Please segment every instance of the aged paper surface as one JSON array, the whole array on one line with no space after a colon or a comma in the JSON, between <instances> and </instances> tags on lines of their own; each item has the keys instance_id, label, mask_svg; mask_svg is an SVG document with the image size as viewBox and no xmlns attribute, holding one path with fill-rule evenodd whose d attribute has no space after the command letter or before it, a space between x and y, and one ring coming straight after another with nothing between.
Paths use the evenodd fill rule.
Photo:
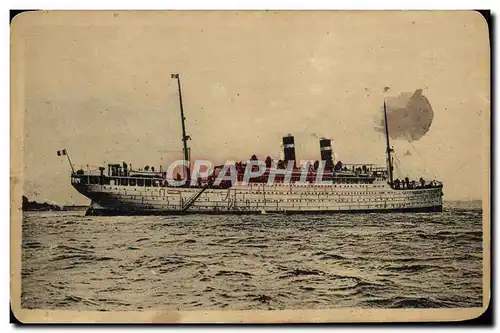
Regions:
<instances>
[{"instance_id":1,"label":"aged paper surface","mask_svg":"<svg viewBox=\"0 0 500 333\"><path fill-rule=\"evenodd\" d=\"M23 322L308 322L453 321L475 318L486 310L490 297L490 55L487 23L479 13L468 11L349 12L345 11L189 11L88 11L45 11L20 14L11 24L11 304L16 317ZM174 160L211 161L214 165L255 159L286 160L293 150L293 160L332 160L331 194L313 192L325 188L311 180L306 194L297 195L292 185L254 185L243 197L241 185L203 185L193 172L191 188L174 189L161 181ZM127 215L107 206L108 201L88 200L95 194L80 190L83 184L111 191L117 207L128 207ZM376 166L386 167L386 152L392 165L378 176ZM182 134L179 101L184 113L186 134ZM328 146L317 143L328 137Z\"/></svg>"}]
</instances>

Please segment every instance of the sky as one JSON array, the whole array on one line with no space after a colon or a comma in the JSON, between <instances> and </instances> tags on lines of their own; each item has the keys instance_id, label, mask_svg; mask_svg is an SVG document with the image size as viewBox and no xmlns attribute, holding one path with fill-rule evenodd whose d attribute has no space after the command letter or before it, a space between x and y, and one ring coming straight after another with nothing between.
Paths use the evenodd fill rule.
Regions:
<instances>
[{"instance_id":1,"label":"sky","mask_svg":"<svg viewBox=\"0 0 500 333\"><path fill-rule=\"evenodd\" d=\"M192 159L208 159L221 164L227 160L246 160L254 153L263 160L267 156L280 157L281 137L289 133L295 135L297 159L319 159L319 137L331 137L336 156L345 163L371 163L385 165L385 137L378 129L383 102L420 89L432 106L433 120L428 130L419 140L392 140L402 174L415 178L437 179L444 182L444 200L480 199L487 185L483 176L488 167L490 96L490 55L487 23L479 14L474 12L313 12L110 12L33 12L16 17L11 28L12 45L16 50L14 81L15 112L23 115L22 139L23 191L30 199L66 204L85 204L89 201L70 186L70 165L55 152L66 147L76 167L98 166L125 161L135 167L167 165L171 161L182 158L181 133L177 84L170 73L180 73L187 129Z\"/></svg>"}]
</instances>

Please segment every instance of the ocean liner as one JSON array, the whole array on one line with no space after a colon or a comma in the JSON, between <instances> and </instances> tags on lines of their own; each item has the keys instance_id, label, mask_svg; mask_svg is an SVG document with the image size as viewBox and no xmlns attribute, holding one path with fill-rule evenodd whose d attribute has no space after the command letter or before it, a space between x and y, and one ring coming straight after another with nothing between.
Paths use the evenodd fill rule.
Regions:
<instances>
[{"instance_id":1,"label":"ocean liner","mask_svg":"<svg viewBox=\"0 0 500 333\"><path fill-rule=\"evenodd\" d=\"M442 183L436 180L428 181L421 178L417 181L406 178L400 180L393 177L394 163L390 141L386 105L384 101L384 126L386 142L386 166L346 164L335 160L330 139L323 138L318 141L321 159L312 163L300 163L296 161L294 136L288 135L282 138L284 159L275 161L269 157L264 161L259 161L255 155L248 161L207 167L203 173L191 164L187 141L191 138L186 133L181 86L179 74L172 74L172 78L177 80L182 129L183 159L180 164L182 171L174 176L172 166L167 171L147 166L140 169L133 169L126 162L99 167L93 170L75 170L66 150L58 151L58 155L67 155L71 168L71 184L79 192L92 201L86 215L150 215L202 213L209 214L324 213L417 212L442 212Z\"/></svg>"}]
</instances>

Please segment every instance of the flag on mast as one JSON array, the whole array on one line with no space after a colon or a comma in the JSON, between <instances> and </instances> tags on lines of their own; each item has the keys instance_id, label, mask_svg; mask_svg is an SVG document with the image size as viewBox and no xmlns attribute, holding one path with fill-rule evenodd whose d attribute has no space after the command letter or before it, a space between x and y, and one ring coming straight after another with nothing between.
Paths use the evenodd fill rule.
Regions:
<instances>
[{"instance_id":1,"label":"flag on mast","mask_svg":"<svg viewBox=\"0 0 500 333\"><path fill-rule=\"evenodd\" d=\"M64 150L58 150L57 152L57 156L62 156L67 155L66 149L62 149Z\"/></svg>"},{"instance_id":2,"label":"flag on mast","mask_svg":"<svg viewBox=\"0 0 500 333\"><path fill-rule=\"evenodd\" d=\"M173 74L171 74L171 78L179 78L179 74L177 73Z\"/></svg>"}]
</instances>

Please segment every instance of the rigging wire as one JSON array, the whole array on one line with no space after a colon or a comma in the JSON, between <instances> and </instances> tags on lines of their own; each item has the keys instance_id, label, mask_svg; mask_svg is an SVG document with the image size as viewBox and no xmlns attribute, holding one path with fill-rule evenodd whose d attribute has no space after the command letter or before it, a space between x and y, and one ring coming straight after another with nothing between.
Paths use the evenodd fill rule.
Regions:
<instances>
[{"instance_id":1,"label":"rigging wire","mask_svg":"<svg viewBox=\"0 0 500 333\"><path fill-rule=\"evenodd\" d=\"M437 177L434 173L428 166L428 164L420 153L416 148L410 140L410 147L412 147L415 152L416 152L418 156L421 160L426 171L430 173L435 178L433 179L437 179Z\"/></svg>"},{"instance_id":2,"label":"rigging wire","mask_svg":"<svg viewBox=\"0 0 500 333\"><path fill-rule=\"evenodd\" d=\"M393 153L394 158L395 156L394 170L398 172L397 173L398 178L403 178L404 175L402 171L401 165L402 165L401 161L397 155L396 153Z\"/></svg>"},{"instance_id":3,"label":"rigging wire","mask_svg":"<svg viewBox=\"0 0 500 333\"><path fill-rule=\"evenodd\" d=\"M428 164L420 153L413 144L412 142L409 142L412 149L417 155L421 161L422 165L425 170L425 172L433 176L434 180L438 178L437 177L428 166ZM394 153L393 155L395 158L395 164L394 169L398 171L398 176L403 177L404 177L403 168L402 169L403 164L398 155Z\"/></svg>"}]
</instances>

